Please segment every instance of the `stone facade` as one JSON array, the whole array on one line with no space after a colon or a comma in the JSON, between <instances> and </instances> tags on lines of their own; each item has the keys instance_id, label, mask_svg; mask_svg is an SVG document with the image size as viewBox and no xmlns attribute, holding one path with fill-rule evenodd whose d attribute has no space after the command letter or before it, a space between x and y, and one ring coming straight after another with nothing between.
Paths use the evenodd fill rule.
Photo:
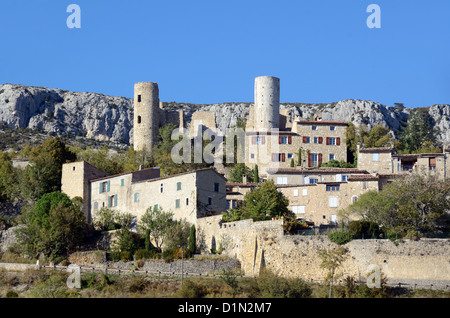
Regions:
<instances>
[{"instance_id":1,"label":"stone facade","mask_svg":"<svg viewBox=\"0 0 450 318\"><path fill-rule=\"evenodd\" d=\"M359 175L368 175L369 173L365 170L350 168L331 168L325 167L317 168L304 168L299 167L295 168L284 168L269 170L267 172L267 179L273 180L275 184L281 185L286 184L292 185L311 184L319 182L337 182L346 181L350 176Z\"/></svg>"},{"instance_id":2,"label":"stone facade","mask_svg":"<svg viewBox=\"0 0 450 318\"><path fill-rule=\"evenodd\" d=\"M298 277L308 280L312 279L323 280L326 275L326 271L320 267L321 259L318 253L323 249L336 249L338 245L330 241L327 236L283 235L282 220L255 222L248 220L226 223L222 223L219 216L200 219L198 231L201 235L201 242L203 249L209 250L212 245L221 246L224 254L238 259L245 274L251 276L258 275L260 271L264 267L286 277ZM347 251L344 262L338 270L344 277L350 276L364 281L369 273L368 269L371 264L379 266L381 272L389 281L402 280L445 281L450 282L450 268L448 267L450 251L450 241L446 239L422 239L418 241L405 240L397 245L389 240L371 239L373 240L354 240L344 245Z\"/></svg>"},{"instance_id":3,"label":"stone facade","mask_svg":"<svg viewBox=\"0 0 450 318\"><path fill-rule=\"evenodd\" d=\"M147 82L142 82L140 83L136 83L134 87L134 110L133 133L133 141L134 149L138 151L145 149L150 150L152 149L157 139L159 126L160 126L159 89L157 83Z\"/></svg>"},{"instance_id":4,"label":"stone facade","mask_svg":"<svg viewBox=\"0 0 450 318\"><path fill-rule=\"evenodd\" d=\"M197 218L226 211L225 183L226 179L213 169L203 169L161 178L159 176L159 169L147 169L147 177L140 176L141 171L98 179L91 180L91 196L92 214L95 219L95 213L103 207L107 207L122 212L130 213L139 220L148 208L155 209L159 208L165 211L174 213L174 219L184 219L191 223L196 225ZM158 171L158 174L151 175L151 171Z\"/></svg>"},{"instance_id":5,"label":"stone facade","mask_svg":"<svg viewBox=\"0 0 450 318\"><path fill-rule=\"evenodd\" d=\"M358 153L358 169L362 169L378 175L383 179L383 184L399 176L410 173L419 173L425 176L434 176L441 180L447 180L450 176L450 153L446 147L442 153L414 154L395 154L394 149L389 147L373 148L362 148L358 145L357 149Z\"/></svg>"},{"instance_id":6,"label":"stone facade","mask_svg":"<svg viewBox=\"0 0 450 318\"><path fill-rule=\"evenodd\" d=\"M64 164L62 167L61 191L68 195L71 199L75 197L81 197L83 200L83 211L88 221L91 221L91 217L90 212L91 208L90 191L90 185L89 180L104 177L108 175L85 161L79 161L81 162L76 162Z\"/></svg>"}]
</instances>

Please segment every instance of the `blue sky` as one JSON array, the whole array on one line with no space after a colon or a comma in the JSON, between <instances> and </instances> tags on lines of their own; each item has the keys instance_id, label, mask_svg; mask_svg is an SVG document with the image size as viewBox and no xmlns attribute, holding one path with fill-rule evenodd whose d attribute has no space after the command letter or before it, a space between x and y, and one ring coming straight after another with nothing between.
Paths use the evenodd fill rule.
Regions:
<instances>
[{"instance_id":1,"label":"blue sky","mask_svg":"<svg viewBox=\"0 0 450 318\"><path fill-rule=\"evenodd\" d=\"M278 76L281 81L281 102L327 103L351 98L376 101L387 105L402 101L408 108L450 103L450 0L341 0L302 1L286 0L273 1L233 0L222 1L208 0L108 0L17 0L0 3L0 84L8 83L59 88L74 91L103 93L108 95L132 97L134 82L149 81L158 82L161 100L194 103L253 102L254 77L265 75ZM81 29L69 29L66 24L67 6L73 2L81 7ZM367 28L367 6L373 3L381 7L381 29Z\"/></svg>"}]
</instances>

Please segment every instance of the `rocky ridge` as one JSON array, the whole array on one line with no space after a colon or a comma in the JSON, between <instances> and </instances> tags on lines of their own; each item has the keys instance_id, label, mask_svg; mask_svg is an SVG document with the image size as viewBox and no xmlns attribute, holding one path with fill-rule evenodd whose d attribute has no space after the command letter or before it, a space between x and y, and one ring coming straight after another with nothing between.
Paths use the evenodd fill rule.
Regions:
<instances>
[{"instance_id":1,"label":"rocky ridge","mask_svg":"<svg viewBox=\"0 0 450 318\"><path fill-rule=\"evenodd\" d=\"M94 93L69 92L65 90L9 84L0 85L0 125L9 129L26 128L41 131L55 135L72 136L79 136L100 141L107 141L125 145L129 145L132 140L133 132L133 99L122 97L117 97ZM291 110L291 117L298 116L307 119L312 115L321 115L323 120L350 121L357 126L364 124L370 127L380 124L391 129L394 135L407 119L412 109L393 107L370 101L350 99L327 104L285 103L281 104L280 109L287 108ZM192 114L196 111L211 111L215 113L217 127L219 131L224 131L227 127L237 126L239 118L248 118L250 103L227 103L204 105L173 103L164 103L164 109L177 110L183 109L187 126L189 126ZM442 143L450 143L450 105L434 105L426 108L434 122L434 126L437 132L437 140Z\"/></svg>"}]
</instances>

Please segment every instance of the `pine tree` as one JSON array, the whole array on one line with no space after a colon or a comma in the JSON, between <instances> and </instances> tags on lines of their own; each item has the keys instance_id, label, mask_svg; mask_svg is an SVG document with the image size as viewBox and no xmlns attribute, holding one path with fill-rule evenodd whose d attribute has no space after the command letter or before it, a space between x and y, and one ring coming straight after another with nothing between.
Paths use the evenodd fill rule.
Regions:
<instances>
[{"instance_id":1,"label":"pine tree","mask_svg":"<svg viewBox=\"0 0 450 318\"><path fill-rule=\"evenodd\" d=\"M258 183L259 181L259 176L258 165L255 165L254 172L254 182Z\"/></svg>"}]
</instances>

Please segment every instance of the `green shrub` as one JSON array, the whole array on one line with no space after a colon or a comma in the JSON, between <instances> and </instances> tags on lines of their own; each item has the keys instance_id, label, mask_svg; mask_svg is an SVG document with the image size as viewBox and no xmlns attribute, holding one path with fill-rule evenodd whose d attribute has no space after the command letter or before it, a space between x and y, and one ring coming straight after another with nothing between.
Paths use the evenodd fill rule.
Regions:
<instances>
[{"instance_id":1,"label":"green shrub","mask_svg":"<svg viewBox=\"0 0 450 318\"><path fill-rule=\"evenodd\" d=\"M286 278L278 275L270 271L264 270L257 279L256 284L260 296L267 298L310 298L312 294L312 290L308 284L300 278Z\"/></svg>"},{"instance_id":2,"label":"green shrub","mask_svg":"<svg viewBox=\"0 0 450 318\"><path fill-rule=\"evenodd\" d=\"M120 260L123 261L131 261L133 260L132 255L130 251L124 251L120 253Z\"/></svg>"},{"instance_id":3,"label":"green shrub","mask_svg":"<svg viewBox=\"0 0 450 318\"><path fill-rule=\"evenodd\" d=\"M345 244L351 241L352 240L352 236L347 232L343 231L335 231L337 232L332 232L328 234L328 237L331 241L340 245Z\"/></svg>"},{"instance_id":4,"label":"green shrub","mask_svg":"<svg viewBox=\"0 0 450 318\"><path fill-rule=\"evenodd\" d=\"M207 291L206 287L199 283L196 283L190 280L186 280L177 291L177 296L181 298L200 298L204 297L207 293Z\"/></svg>"},{"instance_id":5,"label":"green shrub","mask_svg":"<svg viewBox=\"0 0 450 318\"><path fill-rule=\"evenodd\" d=\"M138 249L134 254L134 259L135 261L145 259L154 259L159 257L159 253L155 250L153 249L149 250L143 249Z\"/></svg>"},{"instance_id":6,"label":"green shrub","mask_svg":"<svg viewBox=\"0 0 450 318\"><path fill-rule=\"evenodd\" d=\"M377 223L365 220L356 220L350 222L347 228L347 232L354 238L363 238L378 237L379 235L383 233L378 224Z\"/></svg>"},{"instance_id":7,"label":"green shrub","mask_svg":"<svg viewBox=\"0 0 450 318\"><path fill-rule=\"evenodd\" d=\"M81 286L84 288L91 288L99 290L101 290L106 286L111 284L111 282L108 276L104 274L99 274L91 273L84 276L81 280Z\"/></svg>"},{"instance_id":8,"label":"green shrub","mask_svg":"<svg viewBox=\"0 0 450 318\"><path fill-rule=\"evenodd\" d=\"M10 290L6 293L6 298L19 298L19 296L17 292Z\"/></svg>"}]
</instances>

